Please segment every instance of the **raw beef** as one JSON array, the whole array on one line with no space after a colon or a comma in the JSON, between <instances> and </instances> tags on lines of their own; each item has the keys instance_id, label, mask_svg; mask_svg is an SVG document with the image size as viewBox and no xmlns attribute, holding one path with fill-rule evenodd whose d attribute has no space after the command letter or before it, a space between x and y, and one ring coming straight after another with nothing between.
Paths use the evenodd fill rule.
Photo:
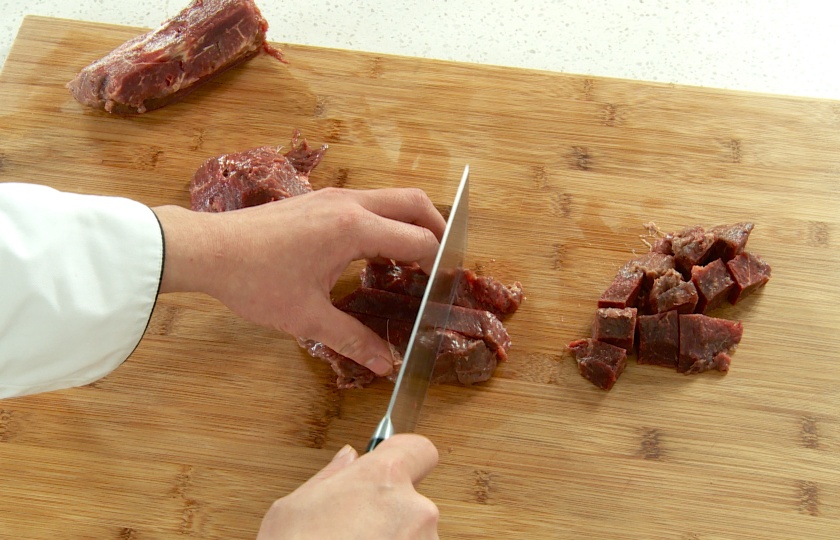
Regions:
<instances>
[{"instance_id":1,"label":"raw beef","mask_svg":"<svg viewBox=\"0 0 840 540\"><path fill-rule=\"evenodd\" d=\"M734 281L734 285L731 290L729 298L730 303L735 304L742 298L750 294L755 290L765 285L770 278L771 274L770 266L758 256L747 252L743 252L727 263L727 267Z\"/></svg>"},{"instance_id":2,"label":"raw beef","mask_svg":"<svg viewBox=\"0 0 840 540\"><path fill-rule=\"evenodd\" d=\"M680 349L678 371L687 374L699 373L705 371L715 369L722 372L728 371L731 360L729 355L734 351L742 336L743 330L741 322L735 322L723 319L710 317L700 314L679 315Z\"/></svg>"},{"instance_id":3,"label":"raw beef","mask_svg":"<svg viewBox=\"0 0 840 540\"><path fill-rule=\"evenodd\" d=\"M750 234L754 227L754 224L750 222L743 222L730 225L721 225L710 229L714 239L713 245L708 256L708 260L721 258L725 263L732 259L743 251Z\"/></svg>"},{"instance_id":4,"label":"raw beef","mask_svg":"<svg viewBox=\"0 0 840 540\"><path fill-rule=\"evenodd\" d=\"M652 315L638 316L638 350L637 363L642 364L651 364L676 368L678 364L680 339L679 330L679 314L674 310Z\"/></svg>"},{"instance_id":5,"label":"raw beef","mask_svg":"<svg viewBox=\"0 0 840 540\"><path fill-rule=\"evenodd\" d=\"M507 353L511 344L508 333L497 317L488 311L452 306L448 321L444 321L446 306L439 304L429 303L426 309L432 317L433 324L445 324L445 328L474 339L482 339L499 357L503 361L507 359ZM343 311L356 314L373 315L386 319L409 322L413 322L416 318L421 300L418 298L376 289L358 288L334 304Z\"/></svg>"},{"instance_id":6,"label":"raw beef","mask_svg":"<svg viewBox=\"0 0 840 540\"><path fill-rule=\"evenodd\" d=\"M689 277L692 267L704 264L707 260L707 256L715 242L714 234L705 232L703 227L699 226L695 226L686 229L673 237L672 243L672 247L675 259L676 267L684 276Z\"/></svg>"},{"instance_id":7,"label":"raw beef","mask_svg":"<svg viewBox=\"0 0 840 540\"><path fill-rule=\"evenodd\" d=\"M457 275L458 283L453 304L463 307L489 311L502 320L515 312L524 299L521 285L518 281L508 287L491 277L479 276L469 269L459 269ZM418 297L422 298L429 276L416 265L399 265L392 262L369 262L361 274L362 286Z\"/></svg>"},{"instance_id":8,"label":"raw beef","mask_svg":"<svg viewBox=\"0 0 840 540\"><path fill-rule=\"evenodd\" d=\"M253 0L194 0L182 11L156 29L128 41L104 57L84 68L66 87L81 104L118 114L143 113L163 106L179 99L220 73L253 57L263 50L282 61L282 53L266 44L265 36L268 25Z\"/></svg>"},{"instance_id":9,"label":"raw beef","mask_svg":"<svg viewBox=\"0 0 840 540\"><path fill-rule=\"evenodd\" d=\"M726 299L734 284L730 276L726 266L719 258L704 266L695 266L691 272L691 280L694 284L697 290L698 296L698 300L696 308L696 313L706 313L721 305Z\"/></svg>"},{"instance_id":10,"label":"raw beef","mask_svg":"<svg viewBox=\"0 0 840 540\"><path fill-rule=\"evenodd\" d=\"M638 270L632 270L625 268L621 268L612 283L600 297L597 304L599 308L617 308L621 309L635 306L641 289L644 278L644 273Z\"/></svg>"},{"instance_id":11,"label":"raw beef","mask_svg":"<svg viewBox=\"0 0 840 540\"><path fill-rule=\"evenodd\" d=\"M625 369L627 352L622 348L618 347L592 339L582 339L570 343L568 347L576 359L580 374L601 389L610 390Z\"/></svg>"},{"instance_id":12,"label":"raw beef","mask_svg":"<svg viewBox=\"0 0 840 540\"><path fill-rule=\"evenodd\" d=\"M460 383L464 385L469 385L491 379L498 362L498 357L486 344L483 340L469 338L459 333L448 330L438 331L440 341L431 382L433 384L449 384Z\"/></svg>"},{"instance_id":13,"label":"raw beef","mask_svg":"<svg viewBox=\"0 0 840 540\"><path fill-rule=\"evenodd\" d=\"M622 348L629 352L633 352L634 338L636 328L637 308L598 308L596 312L592 330L592 338L596 340Z\"/></svg>"},{"instance_id":14,"label":"raw beef","mask_svg":"<svg viewBox=\"0 0 840 540\"><path fill-rule=\"evenodd\" d=\"M680 313L693 313L698 301L698 294L693 282L684 280L681 274L675 270L670 270L655 280L649 296L647 305L649 313L661 313L672 310L676 310Z\"/></svg>"},{"instance_id":15,"label":"raw beef","mask_svg":"<svg viewBox=\"0 0 840 540\"><path fill-rule=\"evenodd\" d=\"M313 191L308 179L311 170L319 163L327 149L326 144L316 150L310 147L305 139L299 142L300 133L296 130L293 135L291 150L281 155L281 147L262 147L208 159L195 173L190 184L191 208L196 211L221 212L259 205Z\"/></svg>"}]
</instances>

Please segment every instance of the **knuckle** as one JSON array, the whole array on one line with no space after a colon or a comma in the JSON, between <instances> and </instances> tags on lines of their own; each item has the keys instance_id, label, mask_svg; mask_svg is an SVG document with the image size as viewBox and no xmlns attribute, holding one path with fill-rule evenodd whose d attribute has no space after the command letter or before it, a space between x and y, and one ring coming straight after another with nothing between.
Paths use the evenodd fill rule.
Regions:
<instances>
[{"instance_id":1,"label":"knuckle","mask_svg":"<svg viewBox=\"0 0 840 540\"><path fill-rule=\"evenodd\" d=\"M440 516L440 511L436 504L426 497L421 495L421 499L418 505L419 514L420 514L424 521L430 524L438 524Z\"/></svg>"},{"instance_id":2,"label":"knuckle","mask_svg":"<svg viewBox=\"0 0 840 540\"><path fill-rule=\"evenodd\" d=\"M407 189L406 193L408 201L412 206L421 207L427 207L432 205L431 201L423 190L419 188L405 188Z\"/></svg>"}]
</instances>

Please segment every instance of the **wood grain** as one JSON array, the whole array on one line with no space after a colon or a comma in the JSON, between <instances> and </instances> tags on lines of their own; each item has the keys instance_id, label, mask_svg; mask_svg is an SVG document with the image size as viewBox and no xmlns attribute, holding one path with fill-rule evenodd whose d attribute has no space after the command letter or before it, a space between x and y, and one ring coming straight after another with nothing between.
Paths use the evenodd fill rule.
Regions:
<instances>
[{"instance_id":1,"label":"wood grain","mask_svg":"<svg viewBox=\"0 0 840 540\"><path fill-rule=\"evenodd\" d=\"M311 178L315 187L419 186L442 206L450 201L465 162L473 169L469 265L503 281L521 280L528 299L507 325L515 345L491 382L470 388L436 386L430 393L418 431L430 437L441 451L441 464L421 487L441 508L443 538L765 539L835 538L840 526L840 285L840 103L425 60L285 45L288 67L264 56L227 73L178 104L139 117L119 118L80 107L63 87L81 67L137 33L140 29L31 17L25 20L0 78L0 180L43 183L68 191L133 197L149 205L188 203L187 185L194 170L210 156L267 144L287 144L294 128L331 149ZM161 296L144 340L129 360L111 375L87 387L0 402L0 538L252 538L268 505L318 471L344 443L363 446L387 403L390 385L381 383L363 391L337 391L329 367L302 354L290 337L246 324L212 299L196 295ZM763 291L717 314L744 321L745 333L729 374L690 376L632 362L611 393L601 392L579 376L564 344L587 334L595 302L620 264L646 248L638 237L651 219L664 229L750 220L757 224L748 246L773 264L773 279ZM350 271L339 286L353 287Z\"/></svg>"}]
</instances>

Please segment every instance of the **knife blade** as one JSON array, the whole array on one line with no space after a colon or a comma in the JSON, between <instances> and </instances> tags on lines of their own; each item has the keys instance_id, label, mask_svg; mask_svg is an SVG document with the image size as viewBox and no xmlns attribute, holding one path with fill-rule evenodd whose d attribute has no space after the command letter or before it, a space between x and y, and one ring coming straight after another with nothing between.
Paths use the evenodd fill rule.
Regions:
<instances>
[{"instance_id":1,"label":"knife blade","mask_svg":"<svg viewBox=\"0 0 840 540\"><path fill-rule=\"evenodd\" d=\"M435 338L435 330L447 326L457 286L458 269L462 267L467 247L467 232L469 204L469 164L464 170L419 309L387 411L377 427L367 446L367 452L372 451L376 446L396 433L410 432L414 430L428 389L441 340Z\"/></svg>"}]
</instances>

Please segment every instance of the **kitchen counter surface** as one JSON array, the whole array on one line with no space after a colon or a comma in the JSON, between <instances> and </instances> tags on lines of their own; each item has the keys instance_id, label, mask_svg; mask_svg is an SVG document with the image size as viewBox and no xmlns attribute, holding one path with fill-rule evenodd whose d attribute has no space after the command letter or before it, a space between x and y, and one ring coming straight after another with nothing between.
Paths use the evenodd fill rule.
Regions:
<instances>
[{"instance_id":1,"label":"kitchen counter surface","mask_svg":"<svg viewBox=\"0 0 840 540\"><path fill-rule=\"evenodd\" d=\"M836 19L822 3L779 0L753 1L578 0L566 1L507 0L405 3L382 0L311 0L303 3L261 1L257 2L271 26L268 35L271 41L391 54L548 70L561 72L781 94L840 99L840 71L827 69L835 63L832 54L836 47ZM30 14L152 28L186 5L186 0L152 0L136 3L95 0L34 0L27 2L1 0L0 13L4 14L0 30L0 66L4 63L24 16Z\"/></svg>"}]
</instances>

